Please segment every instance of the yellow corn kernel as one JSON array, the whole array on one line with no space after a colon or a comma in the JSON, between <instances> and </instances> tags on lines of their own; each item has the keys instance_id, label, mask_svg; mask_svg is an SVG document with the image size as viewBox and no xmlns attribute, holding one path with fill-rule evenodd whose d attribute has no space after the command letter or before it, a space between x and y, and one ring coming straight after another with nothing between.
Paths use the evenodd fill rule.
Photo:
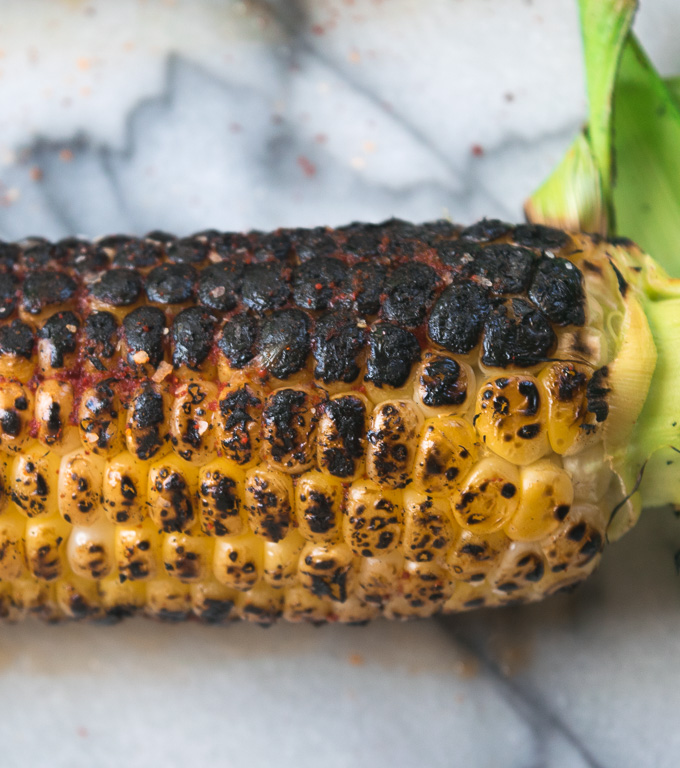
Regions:
<instances>
[{"instance_id":1,"label":"yellow corn kernel","mask_svg":"<svg viewBox=\"0 0 680 768\"><path fill-rule=\"evenodd\" d=\"M542 539L558 527L568 514L574 497L573 488L569 474L549 460L542 460L520 469L520 500L517 510L504 529L511 539L522 541L536 541Z\"/></svg>"},{"instance_id":2,"label":"yellow corn kernel","mask_svg":"<svg viewBox=\"0 0 680 768\"><path fill-rule=\"evenodd\" d=\"M122 583L117 573L113 573L99 582L99 590L102 610L111 621L133 615L142 609L146 601L146 586L144 582L126 580Z\"/></svg>"},{"instance_id":3,"label":"yellow corn kernel","mask_svg":"<svg viewBox=\"0 0 680 768\"><path fill-rule=\"evenodd\" d=\"M158 570L158 535L154 526L149 520L142 524L134 525L129 524L115 527L114 540L114 553L120 580L144 581L154 578Z\"/></svg>"},{"instance_id":4,"label":"yellow corn kernel","mask_svg":"<svg viewBox=\"0 0 680 768\"><path fill-rule=\"evenodd\" d=\"M404 557L401 551L396 550L386 555L372 558L363 558L358 562L357 585L356 593L359 598L372 605L383 606L393 597L397 590L404 566Z\"/></svg>"},{"instance_id":5,"label":"yellow corn kernel","mask_svg":"<svg viewBox=\"0 0 680 768\"><path fill-rule=\"evenodd\" d=\"M182 533L163 534L161 553L165 570L168 576L173 577L185 583L195 582L205 578L211 569L212 557L212 541L208 536L193 535Z\"/></svg>"},{"instance_id":6,"label":"yellow corn kernel","mask_svg":"<svg viewBox=\"0 0 680 768\"><path fill-rule=\"evenodd\" d=\"M66 554L69 565L74 574L83 578L96 581L104 578L110 574L114 567L114 526L107 520L103 518L93 525L73 527L70 532L66 548Z\"/></svg>"},{"instance_id":7,"label":"yellow corn kernel","mask_svg":"<svg viewBox=\"0 0 680 768\"><path fill-rule=\"evenodd\" d=\"M24 538L26 523L26 518L17 511L11 509L4 512L0 518L0 581L5 582L20 578L26 570Z\"/></svg>"},{"instance_id":8,"label":"yellow corn kernel","mask_svg":"<svg viewBox=\"0 0 680 768\"><path fill-rule=\"evenodd\" d=\"M437 418L432 418L425 421L418 443L413 474L414 486L427 493L436 494L452 492L478 459L479 449L476 433L468 422L453 416L442 416Z\"/></svg>"},{"instance_id":9,"label":"yellow corn kernel","mask_svg":"<svg viewBox=\"0 0 680 768\"><path fill-rule=\"evenodd\" d=\"M214 580L204 580L190 585L191 606L194 615L203 622L209 624L220 624L234 618L234 606L239 593Z\"/></svg>"},{"instance_id":10,"label":"yellow corn kernel","mask_svg":"<svg viewBox=\"0 0 680 768\"><path fill-rule=\"evenodd\" d=\"M440 611L444 603L452 593L454 585L449 572L438 563L407 561L404 565L404 569L400 581L400 593L387 603L384 613L387 618L395 618L428 617Z\"/></svg>"},{"instance_id":11,"label":"yellow corn kernel","mask_svg":"<svg viewBox=\"0 0 680 768\"><path fill-rule=\"evenodd\" d=\"M356 555L364 557L376 557L388 553L396 548L400 544L403 515L403 496L401 492L388 488L383 488L376 483L369 480L354 482L347 493L346 510L343 520L343 531L344 539Z\"/></svg>"},{"instance_id":12,"label":"yellow corn kernel","mask_svg":"<svg viewBox=\"0 0 680 768\"><path fill-rule=\"evenodd\" d=\"M377 605L368 603L362 600L355 595L350 595L347 600L341 603L333 602L331 606L331 618L341 623L356 625L362 625L374 619L379 615L380 609Z\"/></svg>"},{"instance_id":13,"label":"yellow corn kernel","mask_svg":"<svg viewBox=\"0 0 680 768\"><path fill-rule=\"evenodd\" d=\"M247 512L250 528L257 535L274 542L279 541L285 537L292 524L292 516L293 484L289 475L280 472L261 465L248 471L246 475L244 498L244 505Z\"/></svg>"},{"instance_id":14,"label":"yellow corn kernel","mask_svg":"<svg viewBox=\"0 0 680 768\"><path fill-rule=\"evenodd\" d=\"M66 578L60 579L56 584L55 591L56 601L58 606L66 617L73 619L93 619L99 617L103 614L98 586L95 582L82 579L70 573Z\"/></svg>"},{"instance_id":15,"label":"yellow corn kernel","mask_svg":"<svg viewBox=\"0 0 680 768\"><path fill-rule=\"evenodd\" d=\"M339 602L344 602L353 590L355 575L353 565L354 556L350 548L345 543L331 544L323 544L310 542L305 545L300 556L299 567L299 576L300 584L318 597L327 598Z\"/></svg>"},{"instance_id":16,"label":"yellow corn kernel","mask_svg":"<svg viewBox=\"0 0 680 768\"><path fill-rule=\"evenodd\" d=\"M346 481L351 481L363 475L365 462L368 404L366 398L356 393L336 395L323 405L318 427L317 450L317 462L320 470L326 474L334 476Z\"/></svg>"},{"instance_id":17,"label":"yellow corn kernel","mask_svg":"<svg viewBox=\"0 0 680 768\"><path fill-rule=\"evenodd\" d=\"M250 384L244 384L236 387L227 387L221 392L218 403L218 412L216 416L216 438L218 448L222 456L244 467L250 467L257 463L260 443L260 424L264 395L261 387Z\"/></svg>"},{"instance_id":18,"label":"yellow corn kernel","mask_svg":"<svg viewBox=\"0 0 680 768\"><path fill-rule=\"evenodd\" d=\"M290 474L296 474L304 471L312 466L316 452L316 427L319 415L317 399L309 390L301 388L283 388L274 391L266 399L262 414L262 436L261 451L262 459L274 468Z\"/></svg>"},{"instance_id":19,"label":"yellow corn kernel","mask_svg":"<svg viewBox=\"0 0 680 768\"><path fill-rule=\"evenodd\" d=\"M313 624L321 624L325 622L332 610L332 606L329 601L321 599L300 585L291 587L285 591L283 613L284 619L295 624L305 622Z\"/></svg>"},{"instance_id":20,"label":"yellow corn kernel","mask_svg":"<svg viewBox=\"0 0 680 768\"><path fill-rule=\"evenodd\" d=\"M80 442L78 438L78 429L70 423L70 415L73 409L73 390L71 384L50 379L41 383L38 387L35 394L35 408L34 417L37 424L37 437L40 443L50 450L60 454L64 454L76 448Z\"/></svg>"},{"instance_id":21,"label":"yellow corn kernel","mask_svg":"<svg viewBox=\"0 0 680 768\"><path fill-rule=\"evenodd\" d=\"M102 506L109 520L114 523L140 523L144 520L146 504L147 465L125 450L113 458L106 461L102 483Z\"/></svg>"},{"instance_id":22,"label":"yellow corn kernel","mask_svg":"<svg viewBox=\"0 0 680 768\"><path fill-rule=\"evenodd\" d=\"M166 621L182 621L187 619L191 609L191 598L189 586L171 578L162 578L149 581L146 586L146 603L144 609L146 615Z\"/></svg>"},{"instance_id":23,"label":"yellow corn kernel","mask_svg":"<svg viewBox=\"0 0 680 768\"><path fill-rule=\"evenodd\" d=\"M15 458L9 476L12 499L29 518L50 515L58 510L58 476L60 460L60 455L47 450L35 440L27 445L20 455Z\"/></svg>"},{"instance_id":24,"label":"yellow corn kernel","mask_svg":"<svg viewBox=\"0 0 680 768\"><path fill-rule=\"evenodd\" d=\"M293 529L281 540L277 542L268 541L264 542L263 556L264 578L269 585L276 588L286 587L295 582L297 576L299 555L305 545L305 540L297 530Z\"/></svg>"},{"instance_id":25,"label":"yellow corn kernel","mask_svg":"<svg viewBox=\"0 0 680 768\"><path fill-rule=\"evenodd\" d=\"M282 590L276 589L266 583L260 582L253 588L241 594L238 600L239 615L245 620L265 626L273 624L281 615L283 611L284 595Z\"/></svg>"},{"instance_id":26,"label":"yellow corn kernel","mask_svg":"<svg viewBox=\"0 0 680 768\"><path fill-rule=\"evenodd\" d=\"M525 465L534 462L550 451L550 445L548 439L548 412L537 380L532 376L514 374L487 379L479 391L474 421L475 427L485 445L499 456L515 464Z\"/></svg>"},{"instance_id":27,"label":"yellow corn kernel","mask_svg":"<svg viewBox=\"0 0 680 768\"><path fill-rule=\"evenodd\" d=\"M180 385L175 393L170 413L170 438L175 452L183 459L197 465L203 465L214 456L216 437L213 421L214 412L217 407L218 390L215 384L201 380L186 382Z\"/></svg>"},{"instance_id":28,"label":"yellow corn kernel","mask_svg":"<svg viewBox=\"0 0 680 768\"><path fill-rule=\"evenodd\" d=\"M34 578L43 581L53 581L63 574L65 567L65 545L69 532L69 527L60 516L53 514L48 517L28 521L25 532L25 551L28 570Z\"/></svg>"},{"instance_id":29,"label":"yellow corn kernel","mask_svg":"<svg viewBox=\"0 0 680 768\"><path fill-rule=\"evenodd\" d=\"M519 500L519 471L514 465L498 457L488 457L481 460L463 480L459 489L452 496L452 507L454 517L460 526L474 531L479 534L490 533L501 528L515 513Z\"/></svg>"},{"instance_id":30,"label":"yellow corn kernel","mask_svg":"<svg viewBox=\"0 0 680 768\"><path fill-rule=\"evenodd\" d=\"M82 393L78 410L78 424L81 442L84 448L103 456L112 456L119 452L123 449L123 436L120 429L121 411L121 405L113 384L109 381L103 381L94 387L88 388Z\"/></svg>"},{"instance_id":31,"label":"yellow corn kernel","mask_svg":"<svg viewBox=\"0 0 680 768\"><path fill-rule=\"evenodd\" d=\"M366 460L366 473L371 481L393 488L404 488L410 481L417 444L417 437L423 422L422 413L411 402L403 400L391 400L383 402L373 410L368 435L368 444Z\"/></svg>"},{"instance_id":32,"label":"yellow corn kernel","mask_svg":"<svg viewBox=\"0 0 680 768\"><path fill-rule=\"evenodd\" d=\"M233 461L218 458L201 468L198 477L198 499L202 529L206 534L218 536L241 534L246 529L245 511L243 504L245 484L245 471Z\"/></svg>"},{"instance_id":33,"label":"yellow corn kernel","mask_svg":"<svg viewBox=\"0 0 680 768\"><path fill-rule=\"evenodd\" d=\"M190 486L188 475L191 467L172 454L155 462L149 466L147 493L148 504L147 508L150 519L164 532L185 531L193 524L195 518L193 504L195 496L195 489Z\"/></svg>"},{"instance_id":34,"label":"yellow corn kernel","mask_svg":"<svg viewBox=\"0 0 680 768\"><path fill-rule=\"evenodd\" d=\"M421 408L426 416L433 417L441 415L463 415L468 411L474 398L475 386L475 375L469 364L444 353L426 352L416 370L414 392L414 400Z\"/></svg>"},{"instance_id":35,"label":"yellow corn kernel","mask_svg":"<svg viewBox=\"0 0 680 768\"><path fill-rule=\"evenodd\" d=\"M263 567L263 540L251 533L240 536L221 537L215 540L213 563L213 572L215 577L221 584L239 591L246 591L254 587L261 575Z\"/></svg>"},{"instance_id":36,"label":"yellow corn kernel","mask_svg":"<svg viewBox=\"0 0 680 768\"><path fill-rule=\"evenodd\" d=\"M33 616L48 621L56 621L59 617L59 612L55 603L55 583L48 583L28 577L18 579L12 582L11 589L12 602L20 617Z\"/></svg>"},{"instance_id":37,"label":"yellow corn kernel","mask_svg":"<svg viewBox=\"0 0 680 768\"><path fill-rule=\"evenodd\" d=\"M540 583L544 577L546 569L546 561L540 549L531 543L517 542L512 542L498 562L488 578L488 582L491 588L515 600L521 594L524 599L528 599L534 590L534 585Z\"/></svg>"},{"instance_id":38,"label":"yellow corn kernel","mask_svg":"<svg viewBox=\"0 0 680 768\"><path fill-rule=\"evenodd\" d=\"M28 357L18 354L11 350L7 349L3 349L0 359L0 376L7 380L15 380L25 384L33 377L37 362L36 356L32 354Z\"/></svg>"},{"instance_id":39,"label":"yellow corn kernel","mask_svg":"<svg viewBox=\"0 0 680 768\"><path fill-rule=\"evenodd\" d=\"M422 562L435 560L444 554L452 544L455 525L452 519L449 501L445 498L430 496L415 489L407 488L404 492L404 520L403 551L407 560Z\"/></svg>"},{"instance_id":40,"label":"yellow corn kernel","mask_svg":"<svg viewBox=\"0 0 680 768\"><path fill-rule=\"evenodd\" d=\"M565 520L543 545L543 549L550 569L552 573L573 572L590 567L599 556L605 544L605 530L597 521L602 517L599 508L586 504L579 504L574 506Z\"/></svg>"},{"instance_id":41,"label":"yellow corn kernel","mask_svg":"<svg viewBox=\"0 0 680 768\"><path fill-rule=\"evenodd\" d=\"M58 510L66 521L75 525L89 525L97 521L103 513L100 504L105 466L105 462L102 457L81 448L63 457L60 466L58 480Z\"/></svg>"},{"instance_id":42,"label":"yellow corn kernel","mask_svg":"<svg viewBox=\"0 0 680 768\"><path fill-rule=\"evenodd\" d=\"M566 454L575 443L583 442L583 438L588 437L587 432L594 432L597 428L594 417L588 414L586 393L588 381L593 369L586 365L567 362L556 362L543 369L538 377L548 408L548 435L551 447L557 454Z\"/></svg>"},{"instance_id":43,"label":"yellow corn kernel","mask_svg":"<svg viewBox=\"0 0 680 768\"><path fill-rule=\"evenodd\" d=\"M0 388L0 450L9 454L21 451L24 444L29 438L30 428L34 410L34 400L32 392L25 386L18 382L12 381L5 381Z\"/></svg>"},{"instance_id":44,"label":"yellow corn kernel","mask_svg":"<svg viewBox=\"0 0 680 768\"><path fill-rule=\"evenodd\" d=\"M295 503L297 523L301 534L308 540L314 542L332 541L339 536L342 516L342 507L344 491L342 484L338 479L314 469L304 474L298 478L295 488Z\"/></svg>"},{"instance_id":45,"label":"yellow corn kernel","mask_svg":"<svg viewBox=\"0 0 680 768\"><path fill-rule=\"evenodd\" d=\"M125 435L127 448L133 455L142 460L147 460L155 456L161 456L169 451L168 432L168 417L171 403L169 395L166 389L151 382L146 382L137 388L133 397L128 405L126 418Z\"/></svg>"},{"instance_id":46,"label":"yellow corn kernel","mask_svg":"<svg viewBox=\"0 0 680 768\"><path fill-rule=\"evenodd\" d=\"M481 584L498 561L510 544L508 537L501 531L486 535L481 535L470 530L461 530L454 544L446 555L446 563L456 580L474 585Z\"/></svg>"}]
</instances>

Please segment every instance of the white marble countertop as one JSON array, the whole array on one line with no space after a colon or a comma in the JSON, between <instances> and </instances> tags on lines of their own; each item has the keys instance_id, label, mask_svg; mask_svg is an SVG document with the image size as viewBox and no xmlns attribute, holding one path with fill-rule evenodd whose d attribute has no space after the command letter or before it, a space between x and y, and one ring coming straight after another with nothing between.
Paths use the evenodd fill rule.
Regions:
<instances>
[{"instance_id":1,"label":"white marble countertop","mask_svg":"<svg viewBox=\"0 0 680 768\"><path fill-rule=\"evenodd\" d=\"M556 163L584 118L585 108L575 0L120 0L113 2L82 0L0 0L0 237L87 235L164 228L183 234L206 227L233 229L340 223L397 216L417 220L448 216L465 224L485 214L520 219L522 201ZM266 631L247 625L223 629L133 621L115 627L18 625L0 628L0 766L297 766L450 766L524 768L677 766L680 762L680 586L672 556L680 547L680 526L669 512L647 512L632 532L606 552L602 569L580 591L533 606L406 624L376 623L366 628L277 626ZM680 50L676 44L680 7L675 0L643 0L637 28L663 72L680 72Z\"/></svg>"}]
</instances>

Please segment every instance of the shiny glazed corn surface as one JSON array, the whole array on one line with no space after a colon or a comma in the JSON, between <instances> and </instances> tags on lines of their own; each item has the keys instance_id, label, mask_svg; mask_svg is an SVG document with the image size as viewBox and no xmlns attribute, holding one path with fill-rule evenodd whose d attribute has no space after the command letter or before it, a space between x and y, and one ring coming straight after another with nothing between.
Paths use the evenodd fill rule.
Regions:
<instances>
[{"instance_id":1,"label":"shiny glazed corn surface","mask_svg":"<svg viewBox=\"0 0 680 768\"><path fill-rule=\"evenodd\" d=\"M52 244L37 238L0 246L0 506L0 604L4 617L111 619L139 612L165 619L199 618L212 623L239 618L268 623L275 619L362 622L379 615L401 618L537 599L580 582L597 566L618 489L603 458L602 429L608 418L608 367L615 353L615 319L621 311L621 290L601 242L547 228L485 221L463 230L443 221L416 227L403 222L237 235L207 231L182 240L158 231L139 239L115 235L93 243L71 239Z\"/></svg>"}]
</instances>

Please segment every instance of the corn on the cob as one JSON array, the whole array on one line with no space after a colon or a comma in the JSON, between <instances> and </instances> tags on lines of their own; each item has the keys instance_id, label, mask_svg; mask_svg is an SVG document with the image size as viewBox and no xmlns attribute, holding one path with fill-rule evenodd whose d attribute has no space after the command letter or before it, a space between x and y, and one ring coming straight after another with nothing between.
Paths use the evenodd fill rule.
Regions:
<instances>
[{"instance_id":1,"label":"corn on the cob","mask_svg":"<svg viewBox=\"0 0 680 768\"><path fill-rule=\"evenodd\" d=\"M403 222L237 235L207 231L182 240L157 231L141 239L115 235L93 243L71 238L53 244L38 238L0 245L0 447L2 478L0 525L0 597L4 617L113 618L139 612L165 619L272 620L362 622L378 615L403 618L536 599L580 582L596 567L606 540L632 525L640 508L636 480L643 461L631 435L651 382L656 349L641 305L665 280L633 246L536 226L517 226L487 220L463 230L443 221L414 227ZM653 501L676 500L658 488ZM659 426L668 413L647 420Z\"/></svg>"}]
</instances>

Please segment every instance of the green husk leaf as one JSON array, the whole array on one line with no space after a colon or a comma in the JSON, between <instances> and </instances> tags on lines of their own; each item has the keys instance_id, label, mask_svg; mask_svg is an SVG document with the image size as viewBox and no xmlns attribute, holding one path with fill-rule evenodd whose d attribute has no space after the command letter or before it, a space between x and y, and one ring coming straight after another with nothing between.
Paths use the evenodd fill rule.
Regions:
<instances>
[{"instance_id":1,"label":"green husk leaf","mask_svg":"<svg viewBox=\"0 0 680 768\"><path fill-rule=\"evenodd\" d=\"M680 75L675 77L669 77L664 79L664 83L671 97L675 101L676 106L680 107Z\"/></svg>"}]
</instances>

